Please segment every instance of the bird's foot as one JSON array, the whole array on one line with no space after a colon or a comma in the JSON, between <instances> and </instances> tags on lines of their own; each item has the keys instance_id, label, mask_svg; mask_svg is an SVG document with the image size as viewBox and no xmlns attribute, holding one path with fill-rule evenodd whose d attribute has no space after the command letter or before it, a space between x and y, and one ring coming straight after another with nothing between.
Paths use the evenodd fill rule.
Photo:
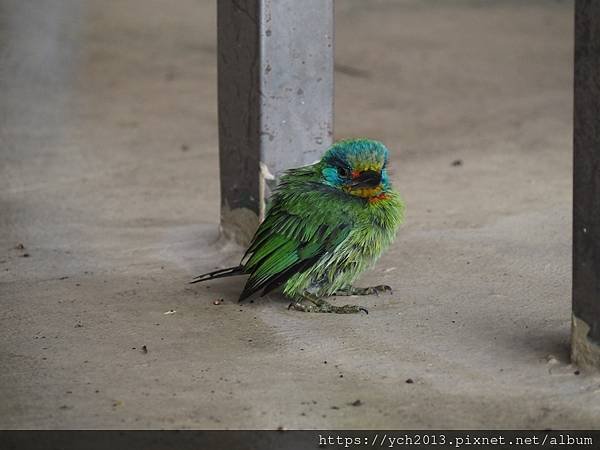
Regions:
<instances>
[{"instance_id":1,"label":"bird's foot","mask_svg":"<svg viewBox=\"0 0 600 450\"><path fill-rule=\"evenodd\" d=\"M344 296L361 295L359 296L368 295L372 295L374 294L378 296L381 293L390 292L388 293L392 294L392 288L387 285L379 285L375 286L362 288L356 287L352 287L345 288L341 290L336 291L333 295L338 296Z\"/></svg>"},{"instance_id":2,"label":"bird's foot","mask_svg":"<svg viewBox=\"0 0 600 450\"><path fill-rule=\"evenodd\" d=\"M368 314L368 310L366 308L356 305L351 305L335 306L322 299L309 296L304 296L304 297L291 303L288 307L288 309L293 309L297 311L306 312L326 313L347 314L353 314L363 312Z\"/></svg>"}]
</instances>

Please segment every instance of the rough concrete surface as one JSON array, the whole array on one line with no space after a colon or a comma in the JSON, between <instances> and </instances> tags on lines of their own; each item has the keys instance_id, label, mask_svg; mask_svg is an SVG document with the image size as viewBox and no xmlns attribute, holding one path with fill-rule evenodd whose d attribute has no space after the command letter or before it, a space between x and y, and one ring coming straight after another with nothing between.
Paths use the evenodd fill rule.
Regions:
<instances>
[{"instance_id":1,"label":"rough concrete surface","mask_svg":"<svg viewBox=\"0 0 600 450\"><path fill-rule=\"evenodd\" d=\"M193 275L239 261L241 249L218 239L218 191L215 41L215 2L198 0L60 1L2 0L0 12L0 145L1 332L0 427L14 428L596 428L600 423L600 376L578 371L567 361L570 321L573 4L569 1L339 1L336 6L336 137L367 136L382 139L392 150L393 181L408 202L407 220L393 247L358 285L388 283L395 288L393 295L351 299L370 308L370 314L342 316L287 311L285 300L274 296L239 305L235 301L244 279L219 280L206 285L187 285Z\"/></svg>"}]
</instances>

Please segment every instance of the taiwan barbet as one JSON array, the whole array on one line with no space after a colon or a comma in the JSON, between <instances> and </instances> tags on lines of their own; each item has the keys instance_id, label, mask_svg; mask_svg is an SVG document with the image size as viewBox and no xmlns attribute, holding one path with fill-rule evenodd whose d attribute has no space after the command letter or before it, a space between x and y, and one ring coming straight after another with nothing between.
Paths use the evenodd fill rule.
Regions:
<instances>
[{"instance_id":1,"label":"taiwan barbet","mask_svg":"<svg viewBox=\"0 0 600 450\"><path fill-rule=\"evenodd\" d=\"M380 142L368 139L349 139L336 142L325 153L320 161L310 165L288 170L283 175L272 197L270 206L239 265L204 274L193 279L192 283L245 274L250 275L240 296L239 302L260 291L261 296L278 289L292 301L288 308L306 312L356 313L367 309L354 305L335 306L326 301L327 297L339 295L369 295L392 290L386 285L361 288L353 286L355 279L366 269L372 266L385 249L391 244L403 219L404 204L399 194L392 188L388 175L388 149Z\"/></svg>"}]
</instances>

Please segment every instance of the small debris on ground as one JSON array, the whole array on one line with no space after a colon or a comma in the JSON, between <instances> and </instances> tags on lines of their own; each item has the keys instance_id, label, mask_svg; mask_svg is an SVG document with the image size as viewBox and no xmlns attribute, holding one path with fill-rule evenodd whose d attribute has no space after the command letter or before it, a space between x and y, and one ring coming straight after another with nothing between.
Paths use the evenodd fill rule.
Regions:
<instances>
[{"instance_id":1,"label":"small debris on ground","mask_svg":"<svg viewBox=\"0 0 600 450\"><path fill-rule=\"evenodd\" d=\"M334 405L335 406L331 406L331 409L335 410L339 410L339 407Z\"/></svg>"},{"instance_id":2,"label":"small debris on ground","mask_svg":"<svg viewBox=\"0 0 600 450\"><path fill-rule=\"evenodd\" d=\"M223 301L223 299L217 299L213 301L213 305L220 305Z\"/></svg>"},{"instance_id":3,"label":"small debris on ground","mask_svg":"<svg viewBox=\"0 0 600 450\"><path fill-rule=\"evenodd\" d=\"M359 399L358 399L353 402L349 404L352 406L357 407L362 405L363 404L361 400Z\"/></svg>"},{"instance_id":4,"label":"small debris on ground","mask_svg":"<svg viewBox=\"0 0 600 450\"><path fill-rule=\"evenodd\" d=\"M453 161L452 161L451 165L454 167L462 166L463 164L463 163L462 159L457 159Z\"/></svg>"},{"instance_id":5,"label":"small debris on ground","mask_svg":"<svg viewBox=\"0 0 600 450\"><path fill-rule=\"evenodd\" d=\"M147 346L145 345L144 344L141 348L141 352L144 354L147 354L148 352Z\"/></svg>"},{"instance_id":6,"label":"small debris on ground","mask_svg":"<svg viewBox=\"0 0 600 450\"><path fill-rule=\"evenodd\" d=\"M80 321L76 323L74 327L75 328L82 328L83 326L81 322Z\"/></svg>"},{"instance_id":7,"label":"small debris on ground","mask_svg":"<svg viewBox=\"0 0 600 450\"><path fill-rule=\"evenodd\" d=\"M574 375L580 375L581 372L578 370L576 370L572 373L574 373Z\"/></svg>"},{"instance_id":8,"label":"small debris on ground","mask_svg":"<svg viewBox=\"0 0 600 450\"><path fill-rule=\"evenodd\" d=\"M25 246L21 243L20 243L15 246L15 249L20 250L24 250L25 248Z\"/></svg>"},{"instance_id":9,"label":"small debris on ground","mask_svg":"<svg viewBox=\"0 0 600 450\"><path fill-rule=\"evenodd\" d=\"M408 384L413 384L414 382L415 381L411 378L407 378L405 382Z\"/></svg>"},{"instance_id":10,"label":"small debris on ground","mask_svg":"<svg viewBox=\"0 0 600 450\"><path fill-rule=\"evenodd\" d=\"M167 315L175 314L176 312L176 310L171 309L167 311L162 314Z\"/></svg>"},{"instance_id":11,"label":"small debris on ground","mask_svg":"<svg viewBox=\"0 0 600 450\"><path fill-rule=\"evenodd\" d=\"M24 257L28 257L31 255L29 253L25 253L21 256Z\"/></svg>"}]
</instances>

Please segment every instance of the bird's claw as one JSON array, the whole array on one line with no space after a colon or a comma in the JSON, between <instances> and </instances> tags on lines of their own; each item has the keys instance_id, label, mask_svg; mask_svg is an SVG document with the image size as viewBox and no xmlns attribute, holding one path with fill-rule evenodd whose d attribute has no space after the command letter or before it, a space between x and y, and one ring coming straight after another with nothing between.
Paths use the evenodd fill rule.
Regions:
<instances>
[{"instance_id":1,"label":"bird's claw","mask_svg":"<svg viewBox=\"0 0 600 450\"><path fill-rule=\"evenodd\" d=\"M351 305L347 304L339 307L333 306L331 305L330 311L327 312L331 312L339 314L353 314L357 313L364 312L368 315L368 311L366 308L358 306L359 305Z\"/></svg>"},{"instance_id":2,"label":"bird's claw","mask_svg":"<svg viewBox=\"0 0 600 450\"><path fill-rule=\"evenodd\" d=\"M380 292L389 292L391 296L393 293L392 288L387 285L378 285L376 286L360 288L362 287L347 287L343 289L337 291L332 295L339 296L349 296L356 295L360 296L369 295L375 295L379 296Z\"/></svg>"},{"instance_id":3,"label":"bird's claw","mask_svg":"<svg viewBox=\"0 0 600 450\"><path fill-rule=\"evenodd\" d=\"M382 293L389 292L392 296L393 292L392 288L388 285L379 285L368 288L371 292L378 296L379 296L379 293Z\"/></svg>"},{"instance_id":4,"label":"bird's claw","mask_svg":"<svg viewBox=\"0 0 600 450\"><path fill-rule=\"evenodd\" d=\"M346 314L353 314L363 312L368 314L368 310L366 308L355 305L351 305L335 306L322 299L305 298L299 301L291 302L288 306L288 310L292 309L303 312L327 313ZM311 304L302 301L307 300Z\"/></svg>"}]
</instances>

